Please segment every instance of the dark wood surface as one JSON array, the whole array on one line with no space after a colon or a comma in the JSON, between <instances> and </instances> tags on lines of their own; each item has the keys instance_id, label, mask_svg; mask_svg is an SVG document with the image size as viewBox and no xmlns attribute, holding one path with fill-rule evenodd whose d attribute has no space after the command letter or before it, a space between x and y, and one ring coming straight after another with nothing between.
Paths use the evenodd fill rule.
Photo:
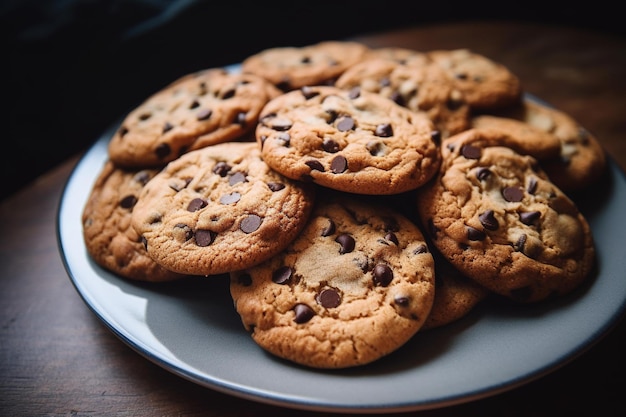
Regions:
<instances>
[{"instance_id":1,"label":"dark wood surface","mask_svg":"<svg viewBox=\"0 0 626 417\"><path fill-rule=\"evenodd\" d=\"M172 374L147 360L120 341L86 306L72 285L64 268L57 245L56 228L57 207L65 183L80 155L75 156L0 203L0 416L97 416L203 416L294 415L294 410L241 399L201 387ZM425 50L467 47L506 65L520 77L526 90L570 114L598 137L610 155L622 169L626 169L626 39L609 35L563 28L524 24L475 22L416 27L378 34L368 34L354 38L373 46L399 46ZM602 409L604 415L621 415L626 409L624 388L626 381L624 361L626 327L622 319L611 332L578 358L555 371L523 386L483 399L449 407L415 412L425 416L481 415L527 416L588 415ZM333 414L302 411L299 416Z\"/></svg>"}]
</instances>

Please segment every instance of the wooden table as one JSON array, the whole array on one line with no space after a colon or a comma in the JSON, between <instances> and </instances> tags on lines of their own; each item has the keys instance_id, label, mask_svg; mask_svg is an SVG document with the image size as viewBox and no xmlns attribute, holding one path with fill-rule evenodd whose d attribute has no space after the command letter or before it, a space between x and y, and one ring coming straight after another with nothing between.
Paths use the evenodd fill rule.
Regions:
<instances>
[{"instance_id":1,"label":"wooden table","mask_svg":"<svg viewBox=\"0 0 626 417\"><path fill-rule=\"evenodd\" d=\"M0 414L10 416L58 415L197 416L293 415L293 410L233 397L188 382L150 362L128 347L103 325L81 300L68 277L59 254L55 227L57 208L64 184L78 159L78 154L2 202L0 208ZM467 47L506 65L520 77L527 91L566 111L596 135L621 168L626 169L626 39L571 29L524 24L476 22L417 27L385 33L359 36L355 38L372 46L400 46L423 50ZM554 372L521 387L487 398L445 408L414 413L427 416L477 415L522 416L547 416L595 413L600 408L617 415L626 410L624 361L626 326L621 320L613 331L580 357ZM298 416L323 415L310 411L301 411Z\"/></svg>"}]
</instances>

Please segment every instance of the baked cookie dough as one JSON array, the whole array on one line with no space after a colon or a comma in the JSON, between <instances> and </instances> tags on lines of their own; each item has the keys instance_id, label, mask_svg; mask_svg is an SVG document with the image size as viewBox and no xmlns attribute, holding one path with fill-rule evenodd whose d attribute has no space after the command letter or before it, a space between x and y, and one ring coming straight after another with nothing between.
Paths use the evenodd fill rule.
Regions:
<instances>
[{"instance_id":1,"label":"baked cookie dough","mask_svg":"<svg viewBox=\"0 0 626 417\"><path fill-rule=\"evenodd\" d=\"M314 202L315 191L310 185L293 181L272 170L262 159L257 142L230 142L210 146L187 153L169 164L152 179L142 191L132 215L132 225L144 241L150 256L166 268L181 273L197 275L215 275L257 264L282 251L299 233L306 223Z\"/></svg>"},{"instance_id":2,"label":"baked cookie dough","mask_svg":"<svg viewBox=\"0 0 626 417\"><path fill-rule=\"evenodd\" d=\"M417 188L429 180L438 169L440 158L439 144L440 134L427 117L411 111L376 93L356 89L346 90L331 86L314 86L288 92L270 101L263 109L256 132L256 138L261 146L264 160L276 171L295 180L313 182L321 186L340 191L371 195L394 194Z\"/></svg>"},{"instance_id":3,"label":"baked cookie dough","mask_svg":"<svg viewBox=\"0 0 626 417\"><path fill-rule=\"evenodd\" d=\"M243 324L258 345L278 357L303 365L316 368L344 368L367 364L389 354L404 344L422 327L431 309L435 293L434 262L422 233L412 221L388 208L349 198L331 199L319 198L308 225L285 251L260 265L231 273L231 294Z\"/></svg>"}]
</instances>

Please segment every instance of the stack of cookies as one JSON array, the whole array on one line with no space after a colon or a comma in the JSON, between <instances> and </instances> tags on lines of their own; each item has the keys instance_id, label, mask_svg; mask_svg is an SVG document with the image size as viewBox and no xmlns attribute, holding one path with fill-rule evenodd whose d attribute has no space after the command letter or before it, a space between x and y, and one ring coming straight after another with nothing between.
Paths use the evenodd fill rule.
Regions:
<instances>
[{"instance_id":1,"label":"stack of cookies","mask_svg":"<svg viewBox=\"0 0 626 417\"><path fill-rule=\"evenodd\" d=\"M194 277L229 280L234 306L251 338L262 348L280 358L314 368L344 368L368 364L395 351L419 332L443 326L462 318L489 296L519 304L537 303L572 292L589 279L596 259L591 227L570 196L591 186L605 173L606 161L599 142L567 115L525 95L520 80L504 66L467 49L420 52L401 48L371 48L355 42L329 41L303 47L280 47L263 50L245 60L237 70L209 69L186 75L149 97L125 117L109 144L107 161L93 187L83 211L83 231L87 251L98 265L126 279L156 282L185 280Z\"/></svg>"}]
</instances>

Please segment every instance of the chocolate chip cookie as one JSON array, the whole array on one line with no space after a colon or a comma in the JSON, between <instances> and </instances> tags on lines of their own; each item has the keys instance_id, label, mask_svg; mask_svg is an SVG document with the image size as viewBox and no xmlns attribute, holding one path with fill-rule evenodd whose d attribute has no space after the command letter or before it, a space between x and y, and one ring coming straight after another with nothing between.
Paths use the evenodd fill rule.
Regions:
<instances>
[{"instance_id":1,"label":"chocolate chip cookie","mask_svg":"<svg viewBox=\"0 0 626 417\"><path fill-rule=\"evenodd\" d=\"M159 171L155 169L127 170L117 167L110 161L106 161L91 190L82 214L83 237L88 254L100 266L122 277L135 280L156 282L175 280L185 276L169 270L156 263L147 253L140 237L131 225L132 212L143 187Z\"/></svg>"},{"instance_id":2,"label":"chocolate chip cookie","mask_svg":"<svg viewBox=\"0 0 626 417\"><path fill-rule=\"evenodd\" d=\"M304 46L288 46L268 48L246 58L241 64L241 68L244 73L256 74L264 78L283 91L288 91L300 88L304 86L321 85L332 85L338 76L349 67L363 59L370 48L361 43L345 41L325 41Z\"/></svg>"},{"instance_id":3,"label":"chocolate chip cookie","mask_svg":"<svg viewBox=\"0 0 626 417\"><path fill-rule=\"evenodd\" d=\"M325 187L340 191L362 194L378 195L398 193L417 188L429 180L436 172L440 159L439 143L440 135L430 120L423 115L417 114L378 94L356 88L349 91L332 86L314 86L288 92L270 101L263 109L256 132L257 141L261 144L264 161L275 170L292 179L312 182Z\"/></svg>"},{"instance_id":4,"label":"chocolate chip cookie","mask_svg":"<svg viewBox=\"0 0 626 417\"><path fill-rule=\"evenodd\" d=\"M257 264L282 251L300 232L308 219L314 201L315 191L310 185L293 181L275 172L262 160L257 142L227 142L188 152L169 164L152 179L142 191L132 215L132 225L144 241L149 254L154 260L168 269L181 273L197 275L216 275Z\"/></svg>"},{"instance_id":5,"label":"chocolate chip cookie","mask_svg":"<svg viewBox=\"0 0 626 417\"><path fill-rule=\"evenodd\" d=\"M464 275L494 292L519 302L534 302L573 291L590 276L595 260L595 249L589 224L577 207L548 177L541 169L536 159L531 156L518 153L510 147L480 144L480 136L472 131L466 131L448 139L442 145L442 164L439 172L433 181L418 190L417 207L421 219L433 243L446 259Z\"/></svg>"},{"instance_id":6,"label":"chocolate chip cookie","mask_svg":"<svg viewBox=\"0 0 626 417\"><path fill-rule=\"evenodd\" d=\"M360 87L362 91L369 91L380 94L413 111L423 114L431 120L444 138L467 129L469 125L469 105L465 102L462 92L456 88L443 69L423 54L404 55L400 52L396 52L401 58L371 58L354 65L345 71L338 79L335 86L349 90L355 87ZM394 55L393 49L389 54Z\"/></svg>"},{"instance_id":7,"label":"chocolate chip cookie","mask_svg":"<svg viewBox=\"0 0 626 417\"><path fill-rule=\"evenodd\" d=\"M264 79L253 75L227 71L220 68L214 68L183 76L147 99L125 117L119 128L110 141L108 150L110 159L119 166L134 167L161 167L185 153L209 145L235 140L243 137L254 130L262 107L272 98L280 93L277 89Z\"/></svg>"},{"instance_id":8,"label":"chocolate chip cookie","mask_svg":"<svg viewBox=\"0 0 626 417\"><path fill-rule=\"evenodd\" d=\"M231 273L231 294L243 324L257 344L272 354L296 363L316 368L344 368L366 364L391 353L411 338L423 325L431 309L435 290L433 258L421 232L412 221L388 208L347 196L339 198L320 197L308 224L301 234L282 253L255 267Z\"/></svg>"}]
</instances>

